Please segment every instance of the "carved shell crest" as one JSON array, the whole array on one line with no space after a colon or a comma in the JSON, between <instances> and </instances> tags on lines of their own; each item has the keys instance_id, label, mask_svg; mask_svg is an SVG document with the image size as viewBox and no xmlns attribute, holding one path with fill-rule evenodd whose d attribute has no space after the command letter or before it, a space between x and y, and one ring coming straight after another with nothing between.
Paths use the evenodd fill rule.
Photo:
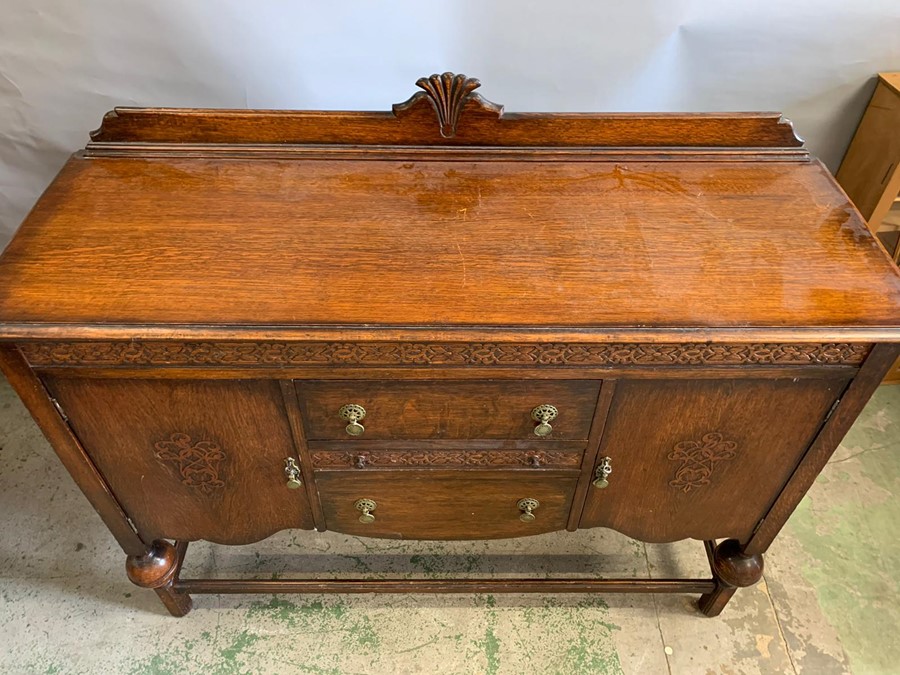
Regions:
<instances>
[{"instance_id":1,"label":"carved shell crest","mask_svg":"<svg viewBox=\"0 0 900 675\"><path fill-rule=\"evenodd\" d=\"M438 115L440 126L440 132L443 137L449 138L455 135L459 118L465 102L471 93L480 86L479 80L460 74L456 75L447 72L440 75L434 74L429 77L424 77L417 80L416 85L422 88L429 96Z\"/></svg>"},{"instance_id":2,"label":"carved shell crest","mask_svg":"<svg viewBox=\"0 0 900 675\"><path fill-rule=\"evenodd\" d=\"M437 115L441 137L452 138L456 135L461 112L469 101L474 101L482 110L489 111L498 116L502 113L502 107L484 99L479 95L472 92L480 86L480 80L461 74L447 72L420 78L416 83L423 91L416 94L407 101L394 106L395 115L407 111L426 98Z\"/></svg>"}]
</instances>

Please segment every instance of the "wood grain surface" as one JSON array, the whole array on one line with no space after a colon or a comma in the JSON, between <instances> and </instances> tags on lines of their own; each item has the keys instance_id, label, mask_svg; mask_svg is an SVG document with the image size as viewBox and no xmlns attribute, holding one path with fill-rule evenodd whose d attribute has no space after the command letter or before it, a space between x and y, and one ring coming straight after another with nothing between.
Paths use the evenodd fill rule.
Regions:
<instances>
[{"instance_id":1,"label":"wood grain surface","mask_svg":"<svg viewBox=\"0 0 900 675\"><path fill-rule=\"evenodd\" d=\"M462 473L457 471L381 472L320 471L315 475L328 529L355 535L394 538L449 540L460 539L489 539L524 536L565 529L578 474L551 476L549 471L539 474L494 470ZM533 522L521 522L517 501L523 498L536 498L540 503ZM361 498L375 500L375 522L365 524L359 521L360 511L353 505Z\"/></svg>"},{"instance_id":2,"label":"wood grain surface","mask_svg":"<svg viewBox=\"0 0 900 675\"><path fill-rule=\"evenodd\" d=\"M537 382L528 380L495 382L407 382L362 380L349 382L305 381L296 384L305 419L307 438L311 440L351 440L362 446L369 440L440 439L514 439L533 442L539 448L542 440L557 440L587 439L601 383L594 381ZM364 433L355 439L344 430L347 423L337 413L343 404L360 404L365 408ZM559 411L550 435L543 439L533 434L537 423L531 417L532 409L543 404L554 405Z\"/></svg>"},{"instance_id":3,"label":"wood grain surface","mask_svg":"<svg viewBox=\"0 0 900 675\"><path fill-rule=\"evenodd\" d=\"M685 539L717 539L732 536L746 542L785 485L833 404L846 386L846 380L785 379L777 380L618 381L598 457L610 457L613 469L606 489L589 488L580 527L607 526L649 543Z\"/></svg>"},{"instance_id":4,"label":"wood grain surface","mask_svg":"<svg viewBox=\"0 0 900 675\"><path fill-rule=\"evenodd\" d=\"M44 381L64 410L74 431L145 539L205 540L231 544L252 543L285 528L312 529L313 523L304 489L287 490L284 469L285 458L298 460L278 381L218 381L214 382L109 380L48 378Z\"/></svg>"},{"instance_id":5,"label":"wood grain surface","mask_svg":"<svg viewBox=\"0 0 900 675\"><path fill-rule=\"evenodd\" d=\"M776 113L673 115L510 114L474 93L478 81L448 74L419 80L422 92L386 113L118 109L107 116L84 152L71 157L0 257L0 342L0 362L67 467L126 551L131 579L156 590L173 615L190 610L188 591L588 590L705 592L702 611L716 615L738 587L756 581L764 552L898 353L900 338L900 274L823 165L810 159L788 123ZM610 527L647 542L704 538L713 579L431 581L177 579L189 540L250 543L282 529L315 527L361 536L421 539L493 539L584 527ZM363 437L350 437L337 411L350 402L366 407ZM530 410L544 403L559 408L550 438L536 437ZM359 498L375 501L374 522L360 523ZM593 486L596 467L612 462L607 488ZM520 520L522 498L538 500L532 522ZM286 486L285 460L304 484Z\"/></svg>"},{"instance_id":6,"label":"wood grain surface","mask_svg":"<svg viewBox=\"0 0 900 675\"><path fill-rule=\"evenodd\" d=\"M121 143L163 144L238 144L396 146L605 147L799 148L803 144L779 112L751 113L696 113L692 114L644 113L599 114L595 113L499 113L472 101L466 102L454 137L441 136L437 115L427 101L420 100L407 108L401 103L394 112L232 110L119 107L105 115L101 127L91 134L90 150L102 151L105 145Z\"/></svg>"},{"instance_id":7,"label":"wood grain surface","mask_svg":"<svg viewBox=\"0 0 900 675\"><path fill-rule=\"evenodd\" d=\"M880 327L879 335L900 339L900 275L822 166L804 163L549 163L539 168L519 162L296 161L73 159L51 186L0 259L0 332L17 324L126 324L137 337L143 325L190 325L391 327L404 326L539 328L578 327L610 332L623 327L731 329L728 335L753 327L806 327L831 339L840 328Z\"/></svg>"},{"instance_id":8,"label":"wood grain surface","mask_svg":"<svg viewBox=\"0 0 900 675\"><path fill-rule=\"evenodd\" d=\"M882 222L900 193L900 101L900 90L893 84L900 80L900 74L882 74L835 177L874 232L878 231Z\"/></svg>"}]
</instances>

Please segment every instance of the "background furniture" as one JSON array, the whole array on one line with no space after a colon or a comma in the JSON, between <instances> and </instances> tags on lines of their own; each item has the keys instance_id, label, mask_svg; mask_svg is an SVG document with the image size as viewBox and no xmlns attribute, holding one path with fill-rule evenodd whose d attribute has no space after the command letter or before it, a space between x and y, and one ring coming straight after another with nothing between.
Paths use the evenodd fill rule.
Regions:
<instances>
[{"instance_id":1,"label":"background furniture","mask_svg":"<svg viewBox=\"0 0 900 675\"><path fill-rule=\"evenodd\" d=\"M880 73L875 91L836 175L839 182L855 205L890 253L896 264L900 258L900 73ZM900 383L900 359L886 378L885 383Z\"/></svg>"},{"instance_id":2,"label":"background furniture","mask_svg":"<svg viewBox=\"0 0 900 675\"><path fill-rule=\"evenodd\" d=\"M765 552L900 351L900 275L823 166L812 159L779 114L617 115L510 114L475 93L479 81L447 73L418 80L421 91L389 112L303 112L116 109L63 169L0 258L0 364L68 469L123 547L130 580L155 591L175 616L190 610L190 592L698 592L703 613L717 615L739 587L759 581ZM329 529L365 536L424 539L490 539L607 526L647 542L703 540L712 574L701 579L184 579L179 572L191 540L244 545L286 528Z\"/></svg>"}]
</instances>

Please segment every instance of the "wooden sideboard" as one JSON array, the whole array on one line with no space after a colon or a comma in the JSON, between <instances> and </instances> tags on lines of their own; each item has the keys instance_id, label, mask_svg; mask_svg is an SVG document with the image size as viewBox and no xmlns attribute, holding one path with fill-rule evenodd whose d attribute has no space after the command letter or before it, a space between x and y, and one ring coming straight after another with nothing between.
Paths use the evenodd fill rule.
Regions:
<instances>
[{"instance_id":1,"label":"wooden sideboard","mask_svg":"<svg viewBox=\"0 0 900 675\"><path fill-rule=\"evenodd\" d=\"M737 589L759 581L766 551L900 351L900 275L825 168L809 156L787 122L773 113L668 115L510 114L476 94L477 80L448 74L419 80L422 91L388 113L116 109L61 170L0 258L0 365L73 477L125 551L129 579L155 591L175 616L189 611L191 593L274 592L697 592L703 613L717 615ZM191 540L244 545L289 528L411 539L492 539L595 527L612 528L644 542L703 541L711 574L697 579L526 578L467 579L185 579L179 572Z\"/></svg>"}]
</instances>

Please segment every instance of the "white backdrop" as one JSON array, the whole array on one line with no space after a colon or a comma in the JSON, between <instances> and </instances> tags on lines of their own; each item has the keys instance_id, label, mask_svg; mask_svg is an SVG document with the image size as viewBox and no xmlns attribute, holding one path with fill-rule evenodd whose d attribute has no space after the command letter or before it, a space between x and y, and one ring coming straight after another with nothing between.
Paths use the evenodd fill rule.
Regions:
<instances>
[{"instance_id":1,"label":"white backdrop","mask_svg":"<svg viewBox=\"0 0 900 675\"><path fill-rule=\"evenodd\" d=\"M331 0L0 0L0 244L1 248L70 152L82 147L105 111L117 105L355 109L384 110L412 94L417 77L449 69L482 79L481 94L513 111L692 111L783 110L812 150L835 171L872 90L875 71L900 70L900 2L896 0L743 0L630 0L626 3L597 0Z\"/></svg>"}]
</instances>

